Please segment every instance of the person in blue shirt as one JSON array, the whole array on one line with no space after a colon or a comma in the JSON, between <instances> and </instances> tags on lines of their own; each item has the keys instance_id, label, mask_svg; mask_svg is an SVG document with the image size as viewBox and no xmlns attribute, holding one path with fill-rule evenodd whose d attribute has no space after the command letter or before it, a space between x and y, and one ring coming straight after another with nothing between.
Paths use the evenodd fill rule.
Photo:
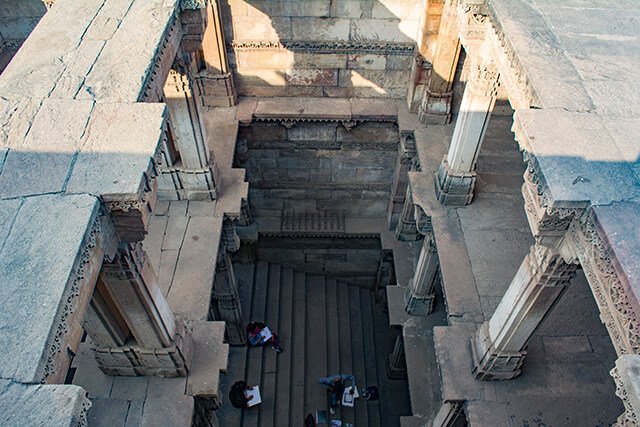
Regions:
<instances>
[{"instance_id":1,"label":"person in blue shirt","mask_svg":"<svg viewBox=\"0 0 640 427\"><path fill-rule=\"evenodd\" d=\"M341 399L347 381L350 381L352 385L355 389L356 385L355 377L353 375L345 374L337 374L331 375L319 379L319 383L327 388L329 397L330 409L330 414L335 414L336 409L339 399Z\"/></svg>"}]
</instances>

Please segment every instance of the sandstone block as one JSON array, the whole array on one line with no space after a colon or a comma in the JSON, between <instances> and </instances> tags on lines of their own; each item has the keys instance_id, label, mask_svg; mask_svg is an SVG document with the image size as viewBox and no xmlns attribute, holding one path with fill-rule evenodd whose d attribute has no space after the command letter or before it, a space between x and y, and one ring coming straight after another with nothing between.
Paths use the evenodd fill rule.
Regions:
<instances>
[{"instance_id":1,"label":"sandstone block","mask_svg":"<svg viewBox=\"0 0 640 427\"><path fill-rule=\"evenodd\" d=\"M251 67L249 68L238 68L236 71L236 82L240 87L251 86L286 86L286 81L285 76L283 71L270 69L260 69Z\"/></svg>"},{"instance_id":2,"label":"sandstone block","mask_svg":"<svg viewBox=\"0 0 640 427\"><path fill-rule=\"evenodd\" d=\"M258 16L251 16L235 18L233 24L235 39L240 40L275 40L290 39L292 35L291 30L291 18L277 17L270 18L266 15L262 17Z\"/></svg>"},{"instance_id":3,"label":"sandstone block","mask_svg":"<svg viewBox=\"0 0 640 427\"><path fill-rule=\"evenodd\" d=\"M365 18L371 16L372 5L370 1L364 0L333 0L331 7L331 17L350 18Z\"/></svg>"},{"instance_id":4,"label":"sandstone block","mask_svg":"<svg viewBox=\"0 0 640 427\"><path fill-rule=\"evenodd\" d=\"M418 1L396 0L378 0L374 2L372 9L371 17L375 19L390 19L411 20L415 20L419 19L421 11L422 2Z\"/></svg>"},{"instance_id":5,"label":"sandstone block","mask_svg":"<svg viewBox=\"0 0 640 427\"><path fill-rule=\"evenodd\" d=\"M347 64L347 68L352 69L363 69L382 70L386 68L386 55L366 54L352 54L348 55Z\"/></svg>"},{"instance_id":6,"label":"sandstone block","mask_svg":"<svg viewBox=\"0 0 640 427\"><path fill-rule=\"evenodd\" d=\"M300 1L283 0L281 1L270 1L270 16L310 17L328 17L330 14L330 8L331 0Z\"/></svg>"},{"instance_id":7,"label":"sandstone block","mask_svg":"<svg viewBox=\"0 0 640 427\"><path fill-rule=\"evenodd\" d=\"M329 123L309 123L301 122L287 130L288 139L292 141L336 141L336 125Z\"/></svg>"},{"instance_id":8,"label":"sandstone block","mask_svg":"<svg viewBox=\"0 0 640 427\"><path fill-rule=\"evenodd\" d=\"M385 89L395 88L398 89L404 89L409 78L408 72L395 70L339 70L339 86L344 87L371 88L385 93Z\"/></svg>"},{"instance_id":9,"label":"sandstone block","mask_svg":"<svg viewBox=\"0 0 640 427\"><path fill-rule=\"evenodd\" d=\"M285 76L287 83L294 86L337 86L338 82L338 74L336 70L330 69L296 69L292 70L287 70Z\"/></svg>"},{"instance_id":10,"label":"sandstone block","mask_svg":"<svg viewBox=\"0 0 640 427\"><path fill-rule=\"evenodd\" d=\"M296 64L292 68L314 68L318 69L327 68L346 68L347 60L347 54L333 54L311 53L296 52L294 58L293 64Z\"/></svg>"},{"instance_id":11,"label":"sandstone block","mask_svg":"<svg viewBox=\"0 0 640 427\"><path fill-rule=\"evenodd\" d=\"M378 42L382 41L400 43L409 43L417 41L418 25L418 21L400 21L393 19L360 19L352 23L350 34L351 40L364 41L373 41Z\"/></svg>"},{"instance_id":12,"label":"sandstone block","mask_svg":"<svg viewBox=\"0 0 640 427\"><path fill-rule=\"evenodd\" d=\"M295 40L306 41L326 41L349 40L350 24L350 20L346 19L330 18L321 19L309 18L291 18L292 35Z\"/></svg>"},{"instance_id":13,"label":"sandstone block","mask_svg":"<svg viewBox=\"0 0 640 427\"><path fill-rule=\"evenodd\" d=\"M386 64L387 69L394 70L402 70L409 71L411 68L413 60L413 56L407 55L388 55L386 59L387 59Z\"/></svg>"},{"instance_id":14,"label":"sandstone block","mask_svg":"<svg viewBox=\"0 0 640 427\"><path fill-rule=\"evenodd\" d=\"M294 64L294 58L297 65L298 60L297 55L290 51L280 50L278 51L239 51L235 53L237 66L239 68L273 69L283 69L292 68Z\"/></svg>"}]
</instances>

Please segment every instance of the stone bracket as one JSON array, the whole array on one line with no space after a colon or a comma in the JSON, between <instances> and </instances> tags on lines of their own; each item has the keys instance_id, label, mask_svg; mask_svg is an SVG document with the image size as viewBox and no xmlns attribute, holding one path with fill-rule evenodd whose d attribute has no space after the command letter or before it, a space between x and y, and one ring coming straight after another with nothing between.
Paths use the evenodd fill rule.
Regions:
<instances>
[{"instance_id":1,"label":"stone bracket","mask_svg":"<svg viewBox=\"0 0 640 427\"><path fill-rule=\"evenodd\" d=\"M506 380L516 378L521 372L521 367L527 351L511 352L498 351L493 345L489 333L489 325L486 321L480 328L478 332L470 340L470 349L472 356L473 366L472 373L475 378L481 380Z\"/></svg>"},{"instance_id":2,"label":"stone bracket","mask_svg":"<svg viewBox=\"0 0 640 427\"><path fill-rule=\"evenodd\" d=\"M449 206L464 206L470 204L473 198L473 191L476 180L476 175L475 171L458 174L454 174L445 157L438 170L435 182L435 188L437 200L444 205Z\"/></svg>"}]
</instances>

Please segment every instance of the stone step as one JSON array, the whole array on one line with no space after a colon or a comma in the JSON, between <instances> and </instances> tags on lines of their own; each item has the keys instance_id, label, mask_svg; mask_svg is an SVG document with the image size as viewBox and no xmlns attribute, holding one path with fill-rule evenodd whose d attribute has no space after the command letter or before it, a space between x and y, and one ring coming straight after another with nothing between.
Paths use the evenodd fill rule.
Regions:
<instances>
[{"instance_id":1,"label":"stone step","mask_svg":"<svg viewBox=\"0 0 640 427\"><path fill-rule=\"evenodd\" d=\"M340 368L340 351L338 315L337 286L337 281L334 279L328 279L325 281L326 289L326 317L327 321L326 325L327 331L327 344L328 372L331 374L338 373Z\"/></svg>"},{"instance_id":2,"label":"stone step","mask_svg":"<svg viewBox=\"0 0 640 427\"><path fill-rule=\"evenodd\" d=\"M368 289L360 288L360 295L364 345L363 350L365 361L365 381L359 385L363 387L372 385L379 386L377 366L374 328L373 323L372 300L372 292ZM359 404L368 406L368 426L373 427L377 427L381 426L380 400L368 402L363 399Z\"/></svg>"},{"instance_id":3,"label":"stone step","mask_svg":"<svg viewBox=\"0 0 640 427\"><path fill-rule=\"evenodd\" d=\"M307 312L306 335L306 358L305 407L304 414L318 410L327 410L326 390L318 384L318 378L327 376L327 342L326 319L326 293L324 276L307 276L307 293L306 306Z\"/></svg>"},{"instance_id":4,"label":"stone step","mask_svg":"<svg viewBox=\"0 0 640 427\"><path fill-rule=\"evenodd\" d=\"M292 372L292 367L294 354L292 344L292 335L294 311L294 271L289 268L283 268L281 274L281 284L279 304L279 317L277 329L284 352L277 356L277 378L276 389L275 426L285 426L289 424L290 402L290 396L293 383Z\"/></svg>"},{"instance_id":5,"label":"stone step","mask_svg":"<svg viewBox=\"0 0 640 427\"><path fill-rule=\"evenodd\" d=\"M350 315L349 292L349 285L345 282L337 281L337 298L339 331L338 331L340 343L339 348L340 362L339 373L353 374L352 350L351 345L351 324ZM343 422L354 423L355 414L353 408L340 407L339 411L340 417Z\"/></svg>"},{"instance_id":6,"label":"stone step","mask_svg":"<svg viewBox=\"0 0 640 427\"><path fill-rule=\"evenodd\" d=\"M268 344L263 346L262 380L260 384L262 403L259 407L259 425L262 427L271 427L274 425L276 392L276 376L277 354L271 347L272 346ZM264 322L271 328L275 330L278 326L279 314L279 306L281 283L281 266L278 264L269 264L269 276L267 288L267 293Z\"/></svg>"},{"instance_id":7,"label":"stone step","mask_svg":"<svg viewBox=\"0 0 640 427\"><path fill-rule=\"evenodd\" d=\"M304 273L294 272L293 297L293 301L292 340L288 350L292 354L291 388L290 403L289 401L290 411L289 426L302 426L305 415L304 410L305 395L306 349L305 337L306 327L306 276Z\"/></svg>"},{"instance_id":8,"label":"stone step","mask_svg":"<svg viewBox=\"0 0 640 427\"><path fill-rule=\"evenodd\" d=\"M359 386L364 386L366 382L365 357L365 344L363 334L362 316L360 292L360 288L355 286L348 286L351 329L351 351L353 367L353 373ZM355 415L355 425L368 425L368 409L366 403L361 401L357 401L354 407Z\"/></svg>"},{"instance_id":9,"label":"stone step","mask_svg":"<svg viewBox=\"0 0 640 427\"><path fill-rule=\"evenodd\" d=\"M256 264L254 280L253 294L251 304L251 313L244 321L248 323L252 321L264 321L265 315L269 274L269 264L261 261ZM262 347L247 347L247 364L245 380L249 385L260 385L262 377L262 356L265 349ZM243 410L242 423L242 427L253 427L258 426L260 409L259 406Z\"/></svg>"}]
</instances>

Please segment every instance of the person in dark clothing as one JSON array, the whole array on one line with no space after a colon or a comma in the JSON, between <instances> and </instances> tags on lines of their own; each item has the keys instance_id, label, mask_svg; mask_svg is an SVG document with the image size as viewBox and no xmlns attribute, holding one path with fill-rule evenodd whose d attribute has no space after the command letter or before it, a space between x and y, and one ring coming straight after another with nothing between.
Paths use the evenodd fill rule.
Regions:
<instances>
[{"instance_id":1,"label":"person in dark clothing","mask_svg":"<svg viewBox=\"0 0 640 427\"><path fill-rule=\"evenodd\" d=\"M246 408L249 398L247 398L245 392L248 388L247 382L243 381L238 381L233 384L229 392L229 398L233 407L237 408Z\"/></svg>"},{"instance_id":2,"label":"person in dark clothing","mask_svg":"<svg viewBox=\"0 0 640 427\"><path fill-rule=\"evenodd\" d=\"M355 388L356 384L355 379L353 375L343 374L338 374L336 375L332 375L325 377L319 379L319 383L324 386L328 389L330 409L330 413L334 414L336 410L338 402L341 398L344 391L346 381L350 381Z\"/></svg>"},{"instance_id":3,"label":"person in dark clothing","mask_svg":"<svg viewBox=\"0 0 640 427\"><path fill-rule=\"evenodd\" d=\"M271 343L271 348L275 351L279 353L283 351L280 342L279 338L274 330L268 329L271 333L271 337L267 339L263 336L262 331L269 328L267 325L261 322L252 322L247 325L246 331L249 344L255 346L259 346L263 345L267 343Z\"/></svg>"}]
</instances>

